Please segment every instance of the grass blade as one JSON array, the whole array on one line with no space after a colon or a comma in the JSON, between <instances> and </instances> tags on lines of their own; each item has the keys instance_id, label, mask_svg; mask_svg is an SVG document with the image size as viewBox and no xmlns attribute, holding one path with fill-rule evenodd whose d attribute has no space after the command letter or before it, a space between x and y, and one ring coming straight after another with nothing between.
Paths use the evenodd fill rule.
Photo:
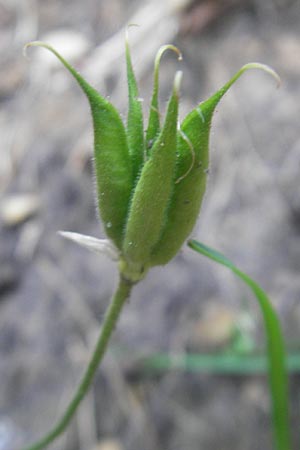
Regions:
<instances>
[{"instance_id":1,"label":"grass blade","mask_svg":"<svg viewBox=\"0 0 300 450\"><path fill-rule=\"evenodd\" d=\"M147 371L161 372L173 370L179 370L190 373L202 373L216 375L243 375L247 376L252 375L262 375L266 373L268 366L267 356L260 354L243 355L230 353L217 353L213 354L199 353L154 353L146 356L141 355L137 355L137 360L141 367ZM300 373L300 355L295 353L287 356L287 367L289 372Z\"/></svg>"},{"instance_id":2,"label":"grass blade","mask_svg":"<svg viewBox=\"0 0 300 450\"><path fill-rule=\"evenodd\" d=\"M195 240L191 240L188 244L195 251L228 268L250 287L258 302L263 316L267 343L268 368L269 372L269 383L272 402L272 414L274 433L274 438L277 450L291 450L291 441L289 421L288 398L288 386L287 373L285 363L285 351L283 338L280 323L268 297L260 286L246 274L237 268L233 263L220 253Z\"/></svg>"}]
</instances>

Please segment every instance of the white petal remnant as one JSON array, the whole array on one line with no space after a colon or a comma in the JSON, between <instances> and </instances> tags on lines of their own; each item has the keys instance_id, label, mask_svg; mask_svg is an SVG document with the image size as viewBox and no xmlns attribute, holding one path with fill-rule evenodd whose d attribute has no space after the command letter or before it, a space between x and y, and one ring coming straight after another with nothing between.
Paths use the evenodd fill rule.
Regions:
<instances>
[{"instance_id":1,"label":"white petal remnant","mask_svg":"<svg viewBox=\"0 0 300 450\"><path fill-rule=\"evenodd\" d=\"M119 257L119 253L117 249L111 241L107 239L100 239L90 236L84 235L77 233L65 231L57 231L61 236L75 242L80 245L98 254L103 254L110 258L110 259L114 261L118 261Z\"/></svg>"}]
</instances>

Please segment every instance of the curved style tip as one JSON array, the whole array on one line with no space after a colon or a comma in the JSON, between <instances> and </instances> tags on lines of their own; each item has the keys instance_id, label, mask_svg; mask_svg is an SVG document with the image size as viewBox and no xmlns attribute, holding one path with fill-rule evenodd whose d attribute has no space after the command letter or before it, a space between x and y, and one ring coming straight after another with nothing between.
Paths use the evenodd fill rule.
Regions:
<instances>
[{"instance_id":1,"label":"curved style tip","mask_svg":"<svg viewBox=\"0 0 300 450\"><path fill-rule=\"evenodd\" d=\"M29 59L28 55L27 50L30 45L30 43L28 43L24 45L22 51L24 57L29 60Z\"/></svg>"},{"instance_id":2,"label":"curved style tip","mask_svg":"<svg viewBox=\"0 0 300 450\"><path fill-rule=\"evenodd\" d=\"M154 65L154 79L152 96L149 117L148 122L148 126L146 134L146 138L147 142L152 142L157 136L159 132L160 128L160 123L159 102L158 98L159 92L159 72L161 59L163 55L167 50L171 50L177 54L178 60L182 60L182 55L179 49L175 46L171 44L168 44L161 47L156 54ZM178 93L180 81L178 76L178 81L176 81L174 87L176 96Z\"/></svg>"},{"instance_id":3,"label":"curved style tip","mask_svg":"<svg viewBox=\"0 0 300 450\"><path fill-rule=\"evenodd\" d=\"M129 28L133 27L137 27L141 26L137 23L129 23L128 25L127 23L126 30L128 33Z\"/></svg>"},{"instance_id":4,"label":"curved style tip","mask_svg":"<svg viewBox=\"0 0 300 450\"><path fill-rule=\"evenodd\" d=\"M139 27L140 25L136 23L129 23L125 28L125 42L127 46L129 42L129 29L133 27Z\"/></svg>"},{"instance_id":5,"label":"curved style tip","mask_svg":"<svg viewBox=\"0 0 300 450\"><path fill-rule=\"evenodd\" d=\"M239 72L242 73L250 69L257 69L262 70L267 73L269 74L275 79L276 83L276 87L279 88L281 85L281 79L277 72L274 70L269 66L265 64L254 62L253 63L249 63L245 65L241 68Z\"/></svg>"},{"instance_id":6,"label":"curved style tip","mask_svg":"<svg viewBox=\"0 0 300 450\"><path fill-rule=\"evenodd\" d=\"M50 45L42 41L32 41L28 43L23 47L23 55L27 58L28 58L27 51L29 47L42 47L47 49L57 56L60 60L61 59L56 50Z\"/></svg>"},{"instance_id":7,"label":"curved style tip","mask_svg":"<svg viewBox=\"0 0 300 450\"><path fill-rule=\"evenodd\" d=\"M39 42L40 41L31 41L33 42L26 43L23 48L23 51L22 52L24 57L29 60L28 52L28 48L32 46L37 46Z\"/></svg>"},{"instance_id":8,"label":"curved style tip","mask_svg":"<svg viewBox=\"0 0 300 450\"><path fill-rule=\"evenodd\" d=\"M155 68L155 72L158 72L159 67L161 59L164 53L168 50L170 50L176 53L179 61L182 61L182 54L180 50L175 46L171 44L167 44L160 47L156 55L155 60L154 66Z\"/></svg>"},{"instance_id":9,"label":"curved style tip","mask_svg":"<svg viewBox=\"0 0 300 450\"><path fill-rule=\"evenodd\" d=\"M275 80L277 85L277 88L279 88L281 84L281 80L277 72L273 70L270 66L261 63L255 62L251 62L253 63L248 63L241 67L235 74L223 87L219 92L221 95L220 99L229 89L246 71L253 69L257 69L262 70L267 73L271 75Z\"/></svg>"},{"instance_id":10,"label":"curved style tip","mask_svg":"<svg viewBox=\"0 0 300 450\"><path fill-rule=\"evenodd\" d=\"M28 47L37 46L45 47L49 48L50 47L49 44L47 44L41 41L31 41L24 45L23 50L24 57L25 56L27 56L27 51Z\"/></svg>"}]
</instances>

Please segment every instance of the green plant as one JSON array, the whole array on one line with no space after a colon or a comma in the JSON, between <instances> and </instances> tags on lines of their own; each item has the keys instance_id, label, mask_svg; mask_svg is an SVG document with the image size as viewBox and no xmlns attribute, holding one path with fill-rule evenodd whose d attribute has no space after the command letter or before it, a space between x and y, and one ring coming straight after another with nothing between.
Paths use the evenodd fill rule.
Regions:
<instances>
[{"instance_id":1,"label":"green plant","mask_svg":"<svg viewBox=\"0 0 300 450\"><path fill-rule=\"evenodd\" d=\"M155 61L153 92L147 130L144 134L142 110L128 44L126 39L126 57L129 94L129 107L126 127L114 106L85 81L79 73L52 47L42 42L33 42L26 45L45 47L56 56L74 77L87 97L90 105L94 128L95 169L97 182L97 196L100 214L109 240L102 240L67 232L61 234L93 250L105 252L119 263L119 284L104 319L102 329L92 357L80 384L64 415L53 429L36 443L28 447L27 450L38 450L46 447L65 430L89 387L106 350L111 335L123 306L130 295L133 286L144 278L151 267L168 263L177 253L190 234L198 217L205 189L209 159L209 134L214 111L221 98L242 74L249 69L261 69L269 73L279 82L278 75L266 65L255 63L246 64L217 92L190 112L178 128L178 112L181 72L176 73L171 96L168 104L164 122L161 127L158 101L160 60L166 50L173 50L180 56L178 49L170 44L160 48ZM264 291L250 278L219 253L194 240L189 242L190 248L229 268L251 288L257 298L263 314L268 345L269 375L273 414L274 438L277 450L291 450L288 418L287 389L283 341L278 319Z\"/></svg>"}]
</instances>

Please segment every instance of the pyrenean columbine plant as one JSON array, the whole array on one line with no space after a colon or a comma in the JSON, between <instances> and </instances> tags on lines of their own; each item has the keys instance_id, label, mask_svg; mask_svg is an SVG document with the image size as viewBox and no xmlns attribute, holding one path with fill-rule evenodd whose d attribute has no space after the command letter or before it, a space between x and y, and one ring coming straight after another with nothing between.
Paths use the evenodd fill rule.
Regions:
<instances>
[{"instance_id":1,"label":"pyrenean columbine plant","mask_svg":"<svg viewBox=\"0 0 300 450\"><path fill-rule=\"evenodd\" d=\"M176 73L163 124L160 119L158 95L159 91L159 68L162 55L167 50L172 50L181 58L179 50L172 45L165 45L157 53L154 68L154 84L147 129L144 133L142 108L132 64L128 43L126 38L126 58L129 99L127 124L123 124L120 114L112 104L98 93L54 48L43 42L33 42L26 45L46 48L56 56L74 77L89 101L94 129L94 157L97 186L97 202L108 240L104 240L69 232L61 232L62 235L96 252L103 252L118 262L119 274L119 284L105 316L100 335L90 362L75 394L61 419L48 434L26 450L38 450L44 448L65 430L91 383L104 354L122 308L129 296L133 286L144 278L151 267L166 264L176 255L192 231L198 216L205 191L209 160L209 134L214 111L221 98L242 74L249 69L261 69L269 73L279 82L279 76L268 66L257 63L246 64L219 90L208 99L195 107L178 126L179 92L182 72ZM288 422L287 391L283 343L278 319L266 295L257 284L219 253L195 241L189 242L191 248L228 267L247 283L256 295L263 312L268 342L269 368L274 420L275 440L278 450L290 450L290 442Z\"/></svg>"}]
</instances>

